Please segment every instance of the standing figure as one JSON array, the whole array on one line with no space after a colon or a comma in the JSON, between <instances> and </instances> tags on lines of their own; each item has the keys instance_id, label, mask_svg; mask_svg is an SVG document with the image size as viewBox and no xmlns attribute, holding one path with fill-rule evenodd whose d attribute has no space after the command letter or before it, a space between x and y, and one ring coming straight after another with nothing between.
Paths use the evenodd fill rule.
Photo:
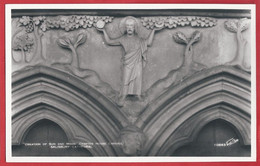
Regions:
<instances>
[{"instance_id":1,"label":"standing figure","mask_svg":"<svg viewBox=\"0 0 260 166\"><path fill-rule=\"evenodd\" d=\"M123 57L123 78L122 89L120 95L119 102L118 100L118 105L123 106L124 102L127 95L132 95L137 96L141 100L142 82L142 71L146 63L147 59L146 53L147 51L147 47L152 45L152 43L154 36L155 29L152 30L148 38L147 39L143 39L138 36L138 22L136 18L129 16L121 20L119 27L123 34L121 37L114 39L110 39L105 29L97 29L104 33L105 42L109 45L117 46L120 45L124 48L125 54Z\"/></svg>"}]
</instances>

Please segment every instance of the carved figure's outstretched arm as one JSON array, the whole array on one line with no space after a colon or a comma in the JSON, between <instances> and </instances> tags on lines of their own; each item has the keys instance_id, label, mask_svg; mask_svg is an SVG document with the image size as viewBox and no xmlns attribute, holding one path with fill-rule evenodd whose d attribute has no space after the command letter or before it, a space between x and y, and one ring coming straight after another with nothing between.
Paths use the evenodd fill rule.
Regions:
<instances>
[{"instance_id":1,"label":"carved figure's outstretched arm","mask_svg":"<svg viewBox=\"0 0 260 166\"><path fill-rule=\"evenodd\" d=\"M97 28L98 30L103 32L106 44L115 46L120 45L121 45L119 39L120 38L115 39L111 39L108 35L105 29L102 28L102 29Z\"/></svg>"},{"instance_id":2,"label":"carved figure's outstretched arm","mask_svg":"<svg viewBox=\"0 0 260 166\"><path fill-rule=\"evenodd\" d=\"M150 34L147 40L147 46L151 46L153 41L155 30L153 29Z\"/></svg>"},{"instance_id":3,"label":"carved figure's outstretched arm","mask_svg":"<svg viewBox=\"0 0 260 166\"><path fill-rule=\"evenodd\" d=\"M163 28L156 28L158 29L153 29L150 34L147 40L147 46L151 46L154 38L154 35L155 31L158 31L162 29Z\"/></svg>"}]
</instances>

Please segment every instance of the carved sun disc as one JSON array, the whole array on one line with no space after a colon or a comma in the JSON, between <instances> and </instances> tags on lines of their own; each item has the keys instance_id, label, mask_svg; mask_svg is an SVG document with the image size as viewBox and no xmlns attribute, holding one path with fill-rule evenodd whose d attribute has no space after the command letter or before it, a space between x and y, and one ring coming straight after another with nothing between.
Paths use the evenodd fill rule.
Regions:
<instances>
[{"instance_id":1,"label":"carved sun disc","mask_svg":"<svg viewBox=\"0 0 260 166\"><path fill-rule=\"evenodd\" d=\"M106 23L102 20L99 20L96 24L97 28L104 28L105 24Z\"/></svg>"},{"instance_id":2,"label":"carved sun disc","mask_svg":"<svg viewBox=\"0 0 260 166\"><path fill-rule=\"evenodd\" d=\"M160 28L164 26L164 22L158 22L154 24L156 25L155 26L158 28Z\"/></svg>"}]
</instances>

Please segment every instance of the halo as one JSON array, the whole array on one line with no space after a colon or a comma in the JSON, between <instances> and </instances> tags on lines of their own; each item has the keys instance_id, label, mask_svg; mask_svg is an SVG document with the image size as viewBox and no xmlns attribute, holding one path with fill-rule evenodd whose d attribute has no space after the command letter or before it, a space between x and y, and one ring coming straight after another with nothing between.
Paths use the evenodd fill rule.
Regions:
<instances>
[{"instance_id":1,"label":"halo","mask_svg":"<svg viewBox=\"0 0 260 166\"><path fill-rule=\"evenodd\" d=\"M122 35L125 33L126 27L125 29L125 24L126 20L131 19L133 19L135 22L135 31L138 35L139 29L139 23L137 19L135 17L131 16L128 16L124 18L120 21L119 26L120 31Z\"/></svg>"}]
</instances>

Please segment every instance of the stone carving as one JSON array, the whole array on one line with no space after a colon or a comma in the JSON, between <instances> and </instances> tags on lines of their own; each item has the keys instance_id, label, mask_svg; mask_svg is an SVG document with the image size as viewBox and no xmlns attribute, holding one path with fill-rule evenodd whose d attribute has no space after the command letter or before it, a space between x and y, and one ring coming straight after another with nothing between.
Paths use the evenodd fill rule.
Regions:
<instances>
[{"instance_id":1,"label":"stone carving","mask_svg":"<svg viewBox=\"0 0 260 166\"><path fill-rule=\"evenodd\" d=\"M146 39L141 39L138 35L138 27L139 27L137 19L133 17L129 16L122 19L119 25L119 27L123 35L116 39L111 39L104 28L96 28L104 33L105 42L109 45L117 46L121 46L124 48L125 54L123 57L123 79L122 88L119 99L118 104L119 106L123 106L126 98L128 95L137 96L141 100L142 80L142 71L145 64L147 60L146 54L148 47L152 45L152 43L154 36L155 30L159 30L160 28L152 30L148 38Z\"/></svg>"},{"instance_id":2,"label":"stone carving","mask_svg":"<svg viewBox=\"0 0 260 166\"><path fill-rule=\"evenodd\" d=\"M72 52L71 56L71 60L68 63L64 64L60 63L56 63L52 64L52 67L54 67L70 73L80 78L86 82L91 85L100 92L112 100L115 101L118 94L109 84L102 81L100 77L95 71L87 69L83 69L80 67L79 58L77 51L76 52L77 47L85 42L88 36L82 33L77 36L76 42L75 40L74 44L69 38L63 37L57 40L57 43L60 47L68 49Z\"/></svg>"},{"instance_id":3,"label":"stone carving","mask_svg":"<svg viewBox=\"0 0 260 166\"><path fill-rule=\"evenodd\" d=\"M97 27L97 23L99 24L102 22L104 24L112 22L113 18L114 17L106 16L96 16L78 15L73 15L71 16L65 16L49 17L45 20L44 21L40 28L43 30L41 31L46 31L50 29L56 29L58 28L63 29L66 31L70 31L75 30L80 28L84 28L84 29L93 27Z\"/></svg>"},{"instance_id":4,"label":"stone carving","mask_svg":"<svg viewBox=\"0 0 260 166\"><path fill-rule=\"evenodd\" d=\"M122 144L122 149L125 154L127 155L134 156L141 155L142 153L143 146L145 142L146 138L143 132L138 128L134 126L128 126L122 130L120 134L120 139L123 145Z\"/></svg>"},{"instance_id":5,"label":"stone carving","mask_svg":"<svg viewBox=\"0 0 260 166\"><path fill-rule=\"evenodd\" d=\"M112 101L115 102L118 95L118 92L113 89L108 83L104 82L96 72L92 70L88 69L83 69L73 66L72 66L69 64L67 64L55 63L51 65L51 67L64 71L65 71L75 76L80 78L82 80L87 83L101 93Z\"/></svg>"},{"instance_id":6,"label":"stone carving","mask_svg":"<svg viewBox=\"0 0 260 166\"><path fill-rule=\"evenodd\" d=\"M69 63L70 64L75 67L78 68L80 68L79 58L76 50L78 46L84 43L85 43L86 39L87 38L85 34L79 34L77 37L77 38L76 42L72 43L72 41L68 38L64 37L57 40L58 45L63 48L65 48L71 50L72 54L71 55L71 59Z\"/></svg>"},{"instance_id":7,"label":"stone carving","mask_svg":"<svg viewBox=\"0 0 260 166\"><path fill-rule=\"evenodd\" d=\"M127 99L124 104L124 107L121 108L121 110L126 116L128 120L129 124L135 124L135 123L139 116L142 112L145 107L146 107L147 103L146 104L145 99L143 100L139 100L138 98L132 97L127 97Z\"/></svg>"},{"instance_id":8,"label":"stone carving","mask_svg":"<svg viewBox=\"0 0 260 166\"><path fill-rule=\"evenodd\" d=\"M40 32L39 28L42 24L46 18L47 17L41 16L37 17L33 17L23 16L23 17L19 19L20 24L25 27L25 31L28 33L32 33L32 31L34 36L35 42L35 46L33 58L35 58L37 55L44 60L47 58L43 57L42 50L42 42L41 37L42 39L43 34L44 33Z\"/></svg>"},{"instance_id":9,"label":"stone carving","mask_svg":"<svg viewBox=\"0 0 260 166\"><path fill-rule=\"evenodd\" d=\"M24 30L22 29L24 28L20 27L20 25L19 20L14 19L13 18L12 23L14 22L15 26L15 30L16 29L12 37L12 48L13 48L15 44L14 43L15 40L17 35ZM18 63L18 61L14 58L13 51L11 52L12 54L12 58L14 62ZM22 62L22 59L21 60Z\"/></svg>"},{"instance_id":10,"label":"stone carving","mask_svg":"<svg viewBox=\"0 0 260 166\"><path fill-rule=\"evenodd\" d=\"M41 38L42 38L44 32L51 29L63 29L66 31L70 31L81 28L87 28L96 27L98 22L102 22L105 24L111 22L112 22L113 17L105 16L91 16L81 15L75 16L77 15L73 15L71 16L66 16L48 17L40 16L34 17L24 16L20 18L19 19L20 26L26 27L25 28L25 32L28 33L33 33L35 42L35 46L33 58L34 58L38 55L40 57L44 60L46 60L42 53L42 42Z\"/></svg>"},{"instance_id":11,"label":"stone carving","mask_svg":"<svg viewBox=\"0 0 260 166\"><path fill-rule=\"evenodd\" d=\"M145 92L145 96L147 96L147 102L149 102L157 97L163 93L166 89L180 81L185 77L187 77L193 73L204 69L206 68L206 66L193 60L193 49L192 45L200 40L201 36L201 32L197 31L195 31L192 35L190 39L186 37L183 33L179 32L177 32L173 35L173 39L174 39L176 43L183 44L187 45L186 46L183 60L181 64L178 68L171 71L170 71L166 77L156 82Z\"/></svg>"},{"instance_id":12,"label":"stone carving","mask_svg":"<svg viewBox=\"0 0 260 166\"><path fill-rule=\"evenodd\" d=\"M237 41L237 53L235 57L229 62L226 64L229 65L236 66L246 71L250 72L250 67L247 67L244 62L245 54L245 49L247 42L243 37L242 32L248 29L250 22L247 18L242 18L244 19L236 20L230 20L225 22L225 26L227 30L231 32L236 33Z\"/></svg>"},{"instance_id":13,"label":"stone carving","mask_svg":"<svg viewBox=\"0 0 260 166\"><path fill-rule=\"evenodd\" d=\"M201 32L197 31L195 31L190 39L186 37L183 33L179 32L175 33L173 36L173 37L176 42L176 43L185 44L186 46L184 56L185 57L184 60L183 65L181 67L183 70L185 67L185 74L189 74L190 68L193 71L198 71L203 69L207 67L206 66L200 63L194 61L193 58L193 49L192 45L200 40L201 36Z\"/></svg>"},{"instance_id":14,"label":"stone carving","mask_svg":"<svg viewBox=\"0 0 260 166\"><path fill-rule=\"evenodd\" d=\"M21 61L28 62L29 62L29 61L26 56L26 53L24 52L30 52L31 49L34 43L32 38L29 37L28 34L23 34L21 35L16 37L13 42L13 47L12 45L13 50L17 51L21 51L22 52L22 56ZM17 62L14 58L13 56L13 60L16 62Z\"/></svg>"},{"instance_id":15,"label":"stone carving","mask_svg":"<svg viewBox=\"0 0 260 166\"><path fill-rule=\"evenodd\" d=\"M171 29L180 26L202 27L211 27L216 25L217 24L217 20L213 18L207 17L194 17L196 16L190 17L192 16L184 17L175 17L169 16L171 17L142 17L141 21L143 26L147 28L147 29L162 28L167 28Z\"/></svg>"}]
</instances>

